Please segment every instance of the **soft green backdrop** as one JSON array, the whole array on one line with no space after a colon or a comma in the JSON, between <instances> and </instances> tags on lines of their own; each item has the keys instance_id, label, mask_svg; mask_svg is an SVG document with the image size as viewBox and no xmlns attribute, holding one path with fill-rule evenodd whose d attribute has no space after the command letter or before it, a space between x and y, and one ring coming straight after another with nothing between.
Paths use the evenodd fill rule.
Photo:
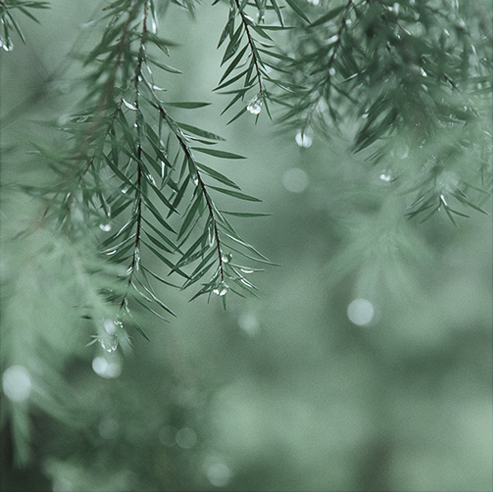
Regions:
<instances>
[{"instance_id":1,"label":"soft green backdrop","mask_svg":"<svg viewBox=\"0 0 493 492\"><path fill-rule=\"evenodd\" d=\"M70 307L78 293L60 261L53 236L40 231L15 242L10 239L38 212L34 201L7 190L2 196L2 259L2 372L16 353L16 361L39 357L38 373L32 377L31 424L17 422L27 435L14 437L10 425L25 414L14 403L2 398L2 490L106 491L127 490L214 490L347 491L351 490L434 491L489 491L492 486L492 410L491 377L492 273L491 217L476 213L454 226L440 213L424 224L404 219L405 201L362 157L349 154L347 138L337 135L328 143L315 136L311 148L299 148L292 133L280 131L263 113L257 126L248 113L229 127L220 112L228 101L211 92L219 80L221 53L214 50L227 14L226 7L202 5L193 22L186 13L172 6L160 24L161 36L178 42L170 62L185 74L162 77L172 100L206 100L214 105L195 112L184 112L180 119L228 138L222 149L246 155L247 162L206 162L236 181L243 189L264 201L248 210L272 213L271 217L235 221L245 238L278 265L251 276L260 289L260 299L229 298L226 312L217 299L188 302L193 292L162 291L163 298L179 316L167 324L148 316L146 329L150 343L132 331L134 349L116 361L122 371L118 378L101 379L90 367L99 350L93 345L86 347L93 330L89 323L75 320ZM23 109L17 109L11 124L2 131L2 182L39 182L47 177L26 153L26 140L54 135L33 121L62 117L82 92L68 82L81 75L76 61L68 64L62 79L45 85L41 81L61 65L79 34L89 48L94 32L80 26L89 21L96 2L52 2L52 10L40 12L40 26L23 19L27 47L18 40L13 51L0 53L2 116L42 87L45 91ZM348 317L348 307L355 298L370 301L375 313L369 325L356 325ZM13 465L12 446L15 439L31 456L26 469Z\"/></svg>"}]
</instances>

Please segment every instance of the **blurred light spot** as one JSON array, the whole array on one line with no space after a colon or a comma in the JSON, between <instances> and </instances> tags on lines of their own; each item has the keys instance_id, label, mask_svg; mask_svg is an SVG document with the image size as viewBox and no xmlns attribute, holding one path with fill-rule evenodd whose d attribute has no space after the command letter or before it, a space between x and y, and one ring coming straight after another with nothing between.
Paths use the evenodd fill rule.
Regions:
<instances>
[{"instance_id":1,"label":"blurred light spot","mask_svg":"<svg viewBox=\"0 0 493 492\"><path fill-rule=\"evenodd\" d=\"M121 364L117 361L113 361L111 362L103 357L99 356L93 359L92 363L92 367L95 373L100 376L104 378L114 378L118 377L121 373Z\"/></svg>"},{"instance_id":2,"label":"blurred light spot","mask_svg":"<svg viewBox=\"0 0 493 492\"><path fill-rule=\"evenodd\" d=\"M231 478L231 473L228 467L223 463L216 463L208 467L206 472L209 482L214 486L218 487L222 487L228 484Z\"/></svg>"},{"instance_id":3,"label":"blurred light spot","mask_svg":"<svg viewBox=\"0 0 493 492\"><path fill-rule=\"evenodd\" d=\"M174 446L176 442L176 438L177 430L174 426L165 426L160 430L159 435L159 439L161 443L165 446L170 447Z\"/></svg>"},{"instance_id":4,"label":"blurred light spot","mask_svg":"<svg viewBox=\"0 0 493 492\"><path fill-rule=\"evenodd\" d=\"M101 421L98 428L100 436L106 439L111 439L115 438L118 434L119 430L119 424L113 419L109 418Z\"/></svg>"},{"instance_id":5,"label":"blurred light spot","mask_svg":"<svg viewBox=\"0 0 493 492\"><path fill-rule=\"evenodd\" d=\"M375 312L374 308L371 302L365 299L354 299L349 305L347 311L348 316L351 322L357 325L362 326L369 324L372 320L374 316Z\"/></svg>"},{"instance_id":6,"label":"blurred light spot","mask_svg":"<svg viewBox=\"0 0 493 492\"><path fill-rule=\"evenodd\" d=\"M116 329L115 323L110 319L106 319L104 322L104 326L105 330L108 334L112 335L115 333Z\"/></svg>"},{"instance_id":7,"label":"blurred light spot","mask_svg":"<svg viewBox=\"0 0 493 492\"><path fill-rule=\"evenodd\" d=\"M390 182L392 178L391 174L388 172L382 172L379 177L382 181L386 182Z\"/></svg>"},{"instance_id":8,"label":"blurred light spot","mask_svg":"<svg viewBox=\"0 0 493 492\"><path fill-rule=\"evenodd\" d=\"M397 157L401 158L399 159L404 159L408 157L409 155L409 146L405 145L404 145L398 150L397 155Z\"/></svg>"},{"instance_id":9,"label":"blurred light spot","mask_svg":"<svg viewBox=\"0 0 493 492\"><path fill-rule=\"evenodd\" d=\"M71 482L67 479L62 477L63 478L58 478L54 481L53 486L52 488L53 492L70 492L73 490L73 486Z\"/></svg>"},{"instance_id":10,"label":"blurred light spot","mask_svg":"<svg viewBox=\"0 0 493 492\"><path fill-rule=\"evenodd\" d=\"M180 406L187 408L196 408L199 404L199 400L197 392L195 388L187 388L181 385L174 388L170 394L170 397Z\"/></svg>"},{"instance_id":11,"label":"blurred light spot","mask_svg":"<svg viewBox=\"0 0 493 492\"><path fill-rule=\"evenodd\" d=\"M66 124L70 121L70 116L67 114L63 114L65 115L62 115L58 118L57 123L58 125L62 126Z\"/></svg>"},{"instance_id":12,"label":"blurred light spot","mask_svg":"<svg viewBox=\"0 0 493 492\"><path fill-rule=\"evenodd\" d=\"M443 192L455 192L459 184L459 178L456 173L445 171L440 174L437 181L436 185L437 189Z\"/></svg>"},{"instance_id":13,"label":"blurred light spot","mask_svg":"<svg viewBox=\"0 0 493 492\"><path fill-rule=\"evenodd\" d=\"M286 190L293 193L300 193L306 190L309 184L309 180L307 174L301 168L294 167L284 172L282 179L282 183Z\"/></svg>"},{"instance_id":14,"label":"blurred light spot","mask_svg":"<svg viewBox=\"0 0 493 492\"><path fill-rule=\"evenodd\" d=\"M185 427L177 431L176 436L176 442L178 446L184 449L189 449L195 446L197 440L197 436L194 430L187 427Z\"/></svg>"},{"instance_id":15,"label":"blurred light spot","mask_svg":"<svg viewBox=\"0 0 493 492\"><path fill-rule=\"evenodd\" d=\"M250 313L242 313L238 318L238 324L241 329L251 336L255 336L260 330L260 326L256 316Z\"/></svg>"},{"instance_id":16,"label":"blurred light spot","mask_svg":"<svg viewBox=\"0 0 493 492\"><path fill-rule=\"evenodd\" d=\"M297 145L303 148L309 148L312 144L313 141L311 137L305 133L301 131L300 131L296 134L295 139Z\"/></svg>"},{"instance_id":17,"label":"blurred light spot","mask_svg":"<svg viewBox=\"0 0 493 492\"><path fill-rule=\"evenodd\" d=\"M18 365L14 365L5 370L2 378L3 390L8 399L15 402L20 402L25 400L28 398L31 391L31 380L30 375L26 368Z\"/></svg>"}]
</instances>

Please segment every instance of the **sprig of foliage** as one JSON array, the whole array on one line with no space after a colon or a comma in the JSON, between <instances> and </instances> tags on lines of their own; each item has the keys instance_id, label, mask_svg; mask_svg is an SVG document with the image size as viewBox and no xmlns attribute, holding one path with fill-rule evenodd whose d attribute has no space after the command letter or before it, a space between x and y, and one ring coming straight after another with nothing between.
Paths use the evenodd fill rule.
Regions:
<instances>
[{"instance_id":1,"label":"sprig of foliage","mask_svg":"<svg viewBox=\"0 0 493 492\"><path fill-rule=\"evenodd\" d=\"M162 61L159 53L169 56L173 43L157 35L156 6L152 0L122 0L105 7L102 19L108 21L100 41L84 59L84 66L89 69L87 93L72 117L64 123L63 130L70 135L71 147L65 153L54 155L45 149L38 148L59 176L56 191L25 190L44 195L48 201L44 216L74 240L95 230L106 235L100 242L101 253L111 265L123 267L113 287L106 286L101 292L106 302L119 306L115 324L121 327L126 322L133 324L146 337L132 313L132 306L140 306L164 320L174 312L159 297L155 285L178 286L167 278L171 274L182 279L182 290L202 281L202 286L193 297L216 294L225 302L227 292L255 294L255 287L245 275L257 269L232 261L233 253L252 261L269 262L239 236L227 217L230 212L219 207L213 195L250 202L260 202L256 198L242 192L236 183L197 158L244 159L240 155L213 148L224 138L190 124L178 122L172 115L173 108L195 110L208 105L203 102L164 101L156 94L162 89L154 83L153 71L159 69L171 74L181 73L177 69ZM165 268L164 272L157 271L148 263L157 261Z\"/></svg>"},{"instance_id":2,"label":"sprig of foliage","mask_svg":"<svg viewBox=\"0 0 493 492\"><path fill-rule=\"evenodd\" d=\"M0 34L0 48L6 51L11 51L14 46L11 33L15 31L22 41L25 43L25 38L21 29L13 14L13 10L17 10L32 20L38 22L37 18L30 11L30 9L45 9L49 8L49 2L43 1L32 1L10 0L2 0L0 3L0 23L3 28L3 36Z\"/></svg>"},{"instance_id":3,"label":"sprig of foliage","mask_svg":"<svg viewBox=\"0 0 493 492\"><path fill-rule=\"evenodd\" d=\"M245 98L249 100L248 104L243 106L227 123L231 123L246 112L256 115L257 121L263 107L265 107L268 115L272 118L268 103L275 100L272 93L267 86L272 86L287 90L289 85L283 77L284 70L275 62L280 58L288 58L280 55L274 41L269 32L273 33L290 29L284 22L282 11L284 7L279 5L276 0L257 0L253 3L237 0L230 0L230 6L228 19L219 39L218 48L228 40L221 63L221 67L229 62L217 86L214 90L226 95L233 96L223 111L224 113L238 102L243 102ZM294 13L302 19L309 21L295 0L288 0L288 4ZM250 16L246 11L246 7L255 8L257 20ZM275 14L271 23L267 23L266 18L269 10ZM239 83L241 87L235 88L230 88ZM279 76L273 76L274 71L279 72Z\"/></svg>"},{"instance_id":4,"label":"sprig of foliage","mask_svg":"<svg viewBox=\"0 0 493 492\"><path fill-rule=\"evenodd\" d=\"M317 18L292 37L290 47L294 48L294 56L279 61L293 87L297 85L300 89L280 95L288 106L281 119L287 127L296 130L303 136L314 130L329 138L334 129L347 130L356 122L357 129L354 135L354 151L359 152L374 149L369 161L389 171L408 190L417 191L417 198L410 207L410 217L420 214L429 208L435 210L445 209L449 216L464 214L446 205L448 200L439 186L431 186L421 175L430 168L429 177L452 173L457 184L447 191L464 205L479 208L463 192L479 186L487 192L491 187L491 164L483 153L486 148L491 152L491 110L486 101L492 90L490 72L493 59L491 45L491 20L482 11L481 2L469 2L458 5L444 0L440 2L378 1L374 2L347 0L343 2L331 2L328 9L313 8ZM457 158L475 155L469 167L456 165ZM445 134L454 140L441 138ZM400 162L404 158L407 169Z\"/></svg>"}]
</instances>

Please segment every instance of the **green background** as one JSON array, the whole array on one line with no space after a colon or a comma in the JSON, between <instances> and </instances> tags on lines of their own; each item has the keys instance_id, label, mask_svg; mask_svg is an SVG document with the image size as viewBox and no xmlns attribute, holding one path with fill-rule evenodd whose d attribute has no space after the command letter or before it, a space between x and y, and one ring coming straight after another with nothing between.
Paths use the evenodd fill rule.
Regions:
<instances>
[{"instance_id":1,"label":"green background","mask_svg":"<svg viewBox=\"0 0 493 492\"><path fill-rule=\"evenodd\" d=\"M228 98L212 93L220 78L221 52L215 49L228 13L226 7L204 5L196 10L196 20L172 6L160 23L160 35L177 43L169 62L185 74L162 77L168 92L163 98L213 102L209 108L176 114L178 120L221 134L228 141L220 148L247 156L247 161L204 161L236 181L245 193L253 194L264 202L244 210L272 214L262 219L238 219L235 224L243 237L279 266L266 266L263 272L251 275L261 298L241 299L228 295L226 312L218 299L188 301L193 291L161 290L161 295L178 316L167 324L148 315L145 328L151 343L132 330L133 351L120 355L121 375L113 379L100 378L90 364L100 353L95 345L86 347L94 330L89 323L76 320L71 309L78 295L72 278L67 278L55 238L41 229L17 242L11 239L41 210L34 200L7 190L2 196L2 372L13 363L30 367L33 389L29 403L14 403L2 397L2 490L107 491L125 490L434 491L489 491L492 486L492 277L491 217L474 212L455 227L442 212L423 224L404 218L409 198L395 194L393 185L378 178L382 171L349 152L349 138L337 134L328 142L315 135L311 148L299 148L294 133L278 128L262 113L258 125L249 113L226 128L227 115L219 115ZM53 132L35 121L62 117L83 93L73 80L81 75L78 63L66 57L78 35L88 50L98 33L82 27L97 3L52 1L52 9L39 14L40 25L23 18L27 46L16 40L14 51L0 53L2 115L17 107L10 125L2 131L2 183L50 181L45 170L36 168L26 151L31 138L53 138ZM372 322L361 327L348 320L348 306L355 299L368 299L376 310ZM43 85L49 74L68 61L63 77ZM40 89L45 91L22 109L16 106ZM31 458L23 469L14 463L23 453ZM289 192L289 177L303 192Z\"/></svg>"}]
</instances>

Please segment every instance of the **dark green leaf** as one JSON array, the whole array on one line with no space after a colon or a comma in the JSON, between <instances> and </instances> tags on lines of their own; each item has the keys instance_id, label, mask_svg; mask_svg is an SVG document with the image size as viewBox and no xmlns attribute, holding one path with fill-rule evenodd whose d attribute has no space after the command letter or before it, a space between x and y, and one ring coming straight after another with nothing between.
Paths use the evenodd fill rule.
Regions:
<instances>
[{"instance_id":1,"label":"dark green leaf","mask_svg":"<svg viewBox=\"0 0 493 492\"><path fill-rule=\"evenodd\" d=\"M215 134L205 130L203 130L194 126L182 123L177 123L177 124L181 129L193 134L206 138L213 140L220 141L225 141L225 139Z\"/></svg>"},{"instance_id":2,"label":"dark green leaf","mask_svg":"<svg viewBox=\"0 0 493 492\"><path fill-rule=\"evenodd\" d=\"M291 8L303 19L308 22L310 22L308 18L305 14L303 10L298 3L297 0L286 0L286 1Z\"/></svg>"},{"instance_id":3,"label":"dark green leaf","mask_svg":"<svg viewBox=\"0 0 493 492\"><path fill-rule=\"evenodd\" d=\"M220 158L229 159L245 159L245 157L240 155L228 152L215 149L205 148L192 147L193 150L196 151L200 152Z\"/></svg>"},{"instance_id":4,"label":"dark green leaf","mask_svg":"<svg viewBox=\"0 0 493 492\"><path fill-rule=\"evenodd\" d=\"M166 102L165 105L170 106L186 109L195 109L207 106L211 104L212 103L202 102Z\"/></svg>"},{"instance_id":5,"label":"dark green leaf","mask_svg":"<svg viewBox=\"0 0 493 492\"><path fill-rule=\"evenodd\" d=\"M229 195L233 197L247 201L257 202L261 202L262 200L240 192L228 189L221 188L213 186L210 186L210 188L222 193L225 194Z\"/></svg>"}]
</instances>

